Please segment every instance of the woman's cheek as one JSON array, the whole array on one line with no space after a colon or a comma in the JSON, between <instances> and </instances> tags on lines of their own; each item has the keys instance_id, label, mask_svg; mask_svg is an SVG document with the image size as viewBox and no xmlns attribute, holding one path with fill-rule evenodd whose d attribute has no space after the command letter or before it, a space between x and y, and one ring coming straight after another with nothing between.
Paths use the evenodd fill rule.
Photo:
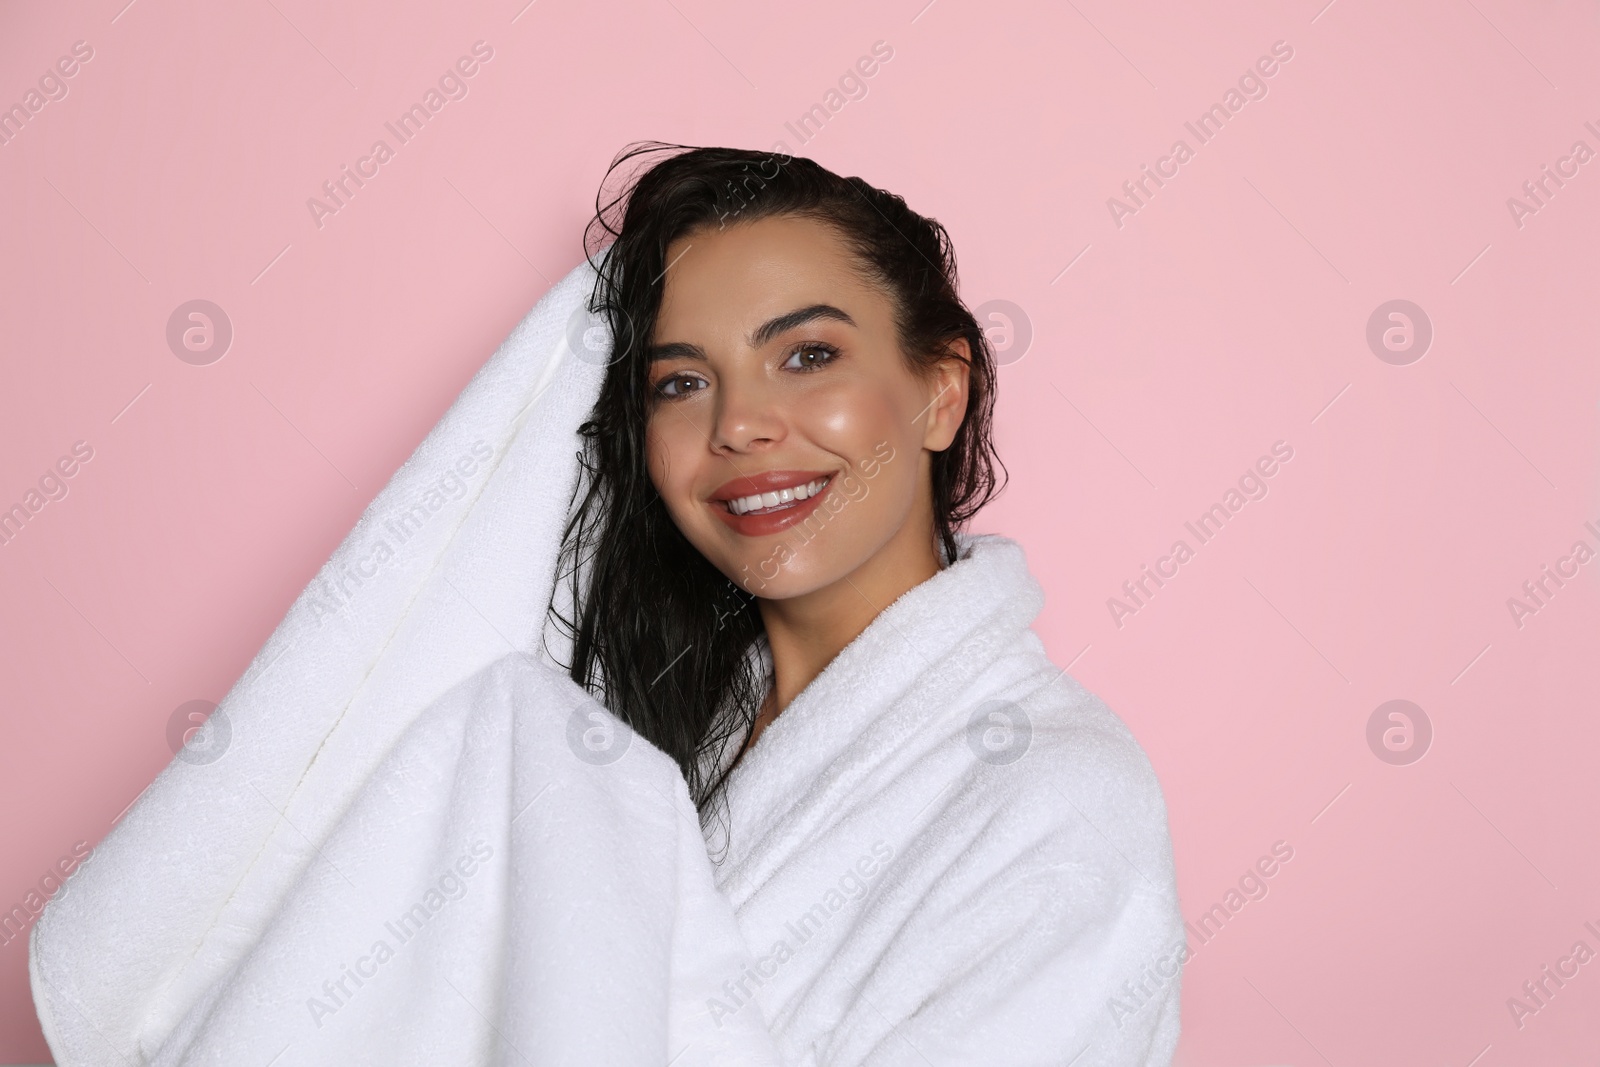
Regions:
<instances>
[{"instance_id":1,"label":"woman's cheek","mask_svg":"<svg viewBox=\"0 0 1600 1067\"><path fill-rule=\"evenodd\" d=\"M673 466L671 459L671 444L663 435L651 428L647 428L645 445L648 471L653 484L660 495L670 502L673 498L673 488L670 477Z\"/></svg>"},{"instance_id":2,"label":"woman's cheek","mask_svg":"<svg viewBox=\"0 0 1600 1067\"><path fill-rule=\"evenodd\" d=\"M869 451L872 443L892 435L897 436L897 422L901 421L893 405L873 387L872 383L857 381L828 388L807 399L806 421L814 428L816 434L833 444L833 450L849 456Z\"/></svg>"},{"instance_id":3,"label":"woman's cheek","mask_svg":"<svg viewBox=\"0 0 1600 1067\"><path fill-rule=\"evenodd\" d=\"M694 492L696 442L704 443L692 425L680 420L677 427L647 434L646 444L650 474L657 491L680 526L686 521L693 521L697 514L697 499Z\"/></svg>"}]
</instances>

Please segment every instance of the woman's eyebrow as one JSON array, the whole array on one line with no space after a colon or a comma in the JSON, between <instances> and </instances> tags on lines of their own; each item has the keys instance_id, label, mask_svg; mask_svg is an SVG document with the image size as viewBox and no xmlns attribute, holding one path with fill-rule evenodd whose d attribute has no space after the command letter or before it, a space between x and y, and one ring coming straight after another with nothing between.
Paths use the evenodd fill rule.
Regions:
<instances>
[{"instance_id":1,"label":"woman's eyebrow","mask_svg":"<svg viewBox=\"0 0 1600 1067\"><path fill-rule=\"evenodd\" d=\"M747 340L747 344L753 348L762 347L773 337L785 331L818 319L837 321L852 326L856 325L852 317L840 308L824 303L819 303L797 309L771 319L757 328Z\"/></svg>"},{"instance_id":2,"label":"woman's eyebrow","mask_svg":"<svg viewBox=\"0 0 1600 1067\"><path fill-rule=\"evenodd\" d=\"M857 324L847 312L830 304L818 303L793 310L773 318L759 326L747 339L747 346L754 348L762 347L775 336L806 323L818 320L836 321L853 327ZM671 342L649 347L649 358L651 362L668 359L682 358L704 361L708 358L700 346L685 342Z\"/></svg>"}]
</instances>

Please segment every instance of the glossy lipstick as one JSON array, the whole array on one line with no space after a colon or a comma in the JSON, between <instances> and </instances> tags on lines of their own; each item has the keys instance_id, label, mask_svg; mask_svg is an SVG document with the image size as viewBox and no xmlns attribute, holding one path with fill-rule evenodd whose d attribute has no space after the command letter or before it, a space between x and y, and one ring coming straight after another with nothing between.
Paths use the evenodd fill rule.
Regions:
<instances>
[{"instance_id":1,"label":"glossy lipstick","mask_svg":"<svg viewBox=\"0 0 1600 1067\"><path fill-rule=\"evenodd\" d=\"M752 476L733 479L717 489L708 503L723 522L736 532L746 536L764 536L779 532L802 521L813 512L831 487L837 472L808 470L773 470ZM761 510L736 515L730 508L730 502L757 495L765 496L767 505ZM813 494L802 500L793 499L795 488L816 482L824 483Z\"/></svg>"}]
</instances>

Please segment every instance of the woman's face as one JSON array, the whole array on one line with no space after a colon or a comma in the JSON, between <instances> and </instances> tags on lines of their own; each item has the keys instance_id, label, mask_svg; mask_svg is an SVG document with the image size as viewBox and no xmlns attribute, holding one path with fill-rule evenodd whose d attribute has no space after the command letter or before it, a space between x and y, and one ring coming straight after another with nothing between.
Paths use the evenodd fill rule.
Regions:
<instances>
[{"instance_id":1,"label":"woman's face","mask_svg":"<svg viewBox=\"0 0 1600 1067\"><path fill-rule=\"evenodd\" d=\"M651 342L650 386L653 398L646 434L650 475L679 530L715 567L746 590L768 599L790 598L834 584L880 555L933 551L930 453L950 446L965 410L967 345L961 340L951 346L964 360L945 360L928 381L914 375L900 351L889 297L866 283L835 230L811 219L777 216L683 236L668 248L664 293Z\"/></svg>"}]
</instances>

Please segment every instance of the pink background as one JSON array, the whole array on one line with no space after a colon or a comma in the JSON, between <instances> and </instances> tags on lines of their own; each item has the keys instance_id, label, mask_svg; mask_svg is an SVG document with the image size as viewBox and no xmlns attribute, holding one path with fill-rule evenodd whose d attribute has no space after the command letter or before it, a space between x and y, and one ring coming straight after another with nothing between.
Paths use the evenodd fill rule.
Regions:
<instances>
[{"instance_id":1,"label":"pink background","mask_svg":"<svg viewBox=\"0 0 1600 1067\"><path fill-rule=\"evenodd\" d=\"M1600 158L1518 221L1506 202L1600 128L1593 4L1496 0L1178 4L817 3L760 13L726 0L432 4L95 0L83 5L7 5L0 17L0 106L16 102L80 39L94 54L0 151L5 233L1 269L0 509L19 502L78 440L94 455L0 552L5 746L0 746L0 906L9 911L78 840L95 843L168 760L168 718L188 700L218 701L376 492L534 301L574 264L604 166L631 139L786 149L897 192L952 230L969 305L1011 301L1033 335L1026 350L994 320L1003 359L997 435L1012 483L976 526L1020 538L1049 599L1038 626L1054 657L1126 719L1151 756L1168 798L1185 916L1197 922L1277 840L1294 854L1186 967L1180 1065L1546 1064L1600 1057L1600 962L1590 962L1519 1028L1506 1001L1600 926L1596 560L1519 622L1506 603L1581 540L1600 549L1595 324ZM494 49L467 87L320 229L305 202L376 139L478 39ZM25 939L0 946L0 1062L47 1060L28 992ZM168 316L194 298L219 304L235 332L224 358L202 367L179 360L165 341ZM1420 705L1434 732L1423 759L1394 766L1368 746L1367 719L1391 698ZM1395 366L1368 347L1367 319L1394 298L1421 306L1435 335L1422 359ZM1280 440L1294 457L1204 546L1184 529ZM1207 144L1185 129L1280 40L1294 53ZM1120 627L1106 602L1182 537L1196 553ZM1106 202L1181 138L1194 155L1119 226ZM877 40L894 52L849 100L827 94ZM788 127L813 105L844 102L804 143Z\"/></svg>"}]
</instances>

